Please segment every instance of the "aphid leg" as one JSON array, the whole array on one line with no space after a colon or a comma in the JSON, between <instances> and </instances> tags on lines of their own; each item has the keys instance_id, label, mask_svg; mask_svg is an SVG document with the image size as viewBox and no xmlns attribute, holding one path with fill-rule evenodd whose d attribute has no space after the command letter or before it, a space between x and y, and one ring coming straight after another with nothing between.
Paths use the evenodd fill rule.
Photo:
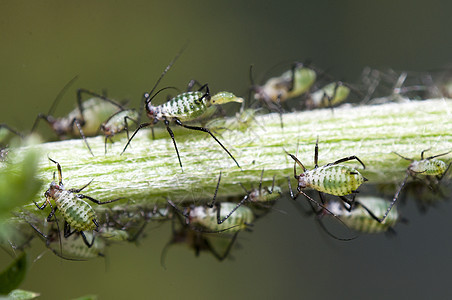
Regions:
<instances>
[{"instance_id":1,"label":"aphid leg","mask_svg":"<svg viewBox=\"0 0 452 300\"><path fill-rule=\"evenodd\" d=\"M300 195L300 191L298 191L297 195L294 196L290 180L290 179L289 175L287 178L288 180L288 184L290 196L293 200L296 200L299 195Z\"/></svg>"},{"instance_id":2,"label":"aphid leg","mask_svg":"<svg viewBox=\"0 0 452 300\"><path fill-rule=\"evenodd\" d=\"M394 196L392 201L382 218L377 218L380 223L382 223L385 219L394 205L398 198L401 191L405 185L411 173L407 172L405 177Z\"/></svg>"},{"instance_id":3,"label":"aphid leg","mask_svg":"<svg viewBox=\"0 0 452 300\"><path fill-rule=\"evenodd\" d=\"M426 160L430 160L430 159L446 155L452 152L452 151L450 151L445 153L444 153L428 157L427 159L426 157ZM426 149L425 151L427 151Z\"/></svg>"},{"instance_id":4,"label":"aphid leg","mask_svg":"<svg viewBox=\"0 0 452 300\"><path fill-rule=\"evenodd\" d=\"M410 161L414 161L414 159L411 159L403 156L395 152L391 152L397 155L403 159Z\"/></svg>"},{"instance_id":5,"label":"aphid leg","mask_svg":"<svg viewBox=\"0 0 452 300\"><path fill-rule=\"evenodd\" d=\"M124 119L124 126L125 124L124 130L125 130L127 135L127 139L129 139L129 132L127 119L131 120L133 122L138 125L139 124L138 121L133 119L128 116L125 116Z\"/></svg>"},{"instance_id":6,"label":"aphid leg","mask_svg":"<svg viewBox=\"0 0 452 300\"><path fill-rule=\"evenodd\" d=\"M274 190L275 180L275 176L277 175L274 175L273 178L271 190L268 190L269 194L272 194Z\"/></svg>"},{"instance_id":7,"label":"aphid leg","mask_svg":"<svg viewBox=\"0 0 452 300\"><path fill-rule=\"evenodd\" d=\"M189 224L189 213L188 215L187 211L181 211L180 208L169 199L167 199L168 204L174 208L180 215L184 216L186 220L186 224Z\"/></svg>"},{"instance_id":8,"label":"aphid leg","mask_svg":"<svg viewBox=\"0 0 452 300\"><path fill-rule=\"evenodd\" d=\"M325 204L326 200L325 202L325 198L322 192L318 191L320 192L318 192L319 196L320 199L322 204Z\"/></svg>"},{"instance_id":9,"label":"aphid leg","mask_svg":"<svg viewBox=\"0 0 452 300\"><path fill-rule=\"evenodd\" d=\"M59 181L59 185L63 185L62 178L62 170L60 164L56 161L52 159L49 156L48 159L57 165L58 175Z\"/></svg>"},{"instance_id":10,"label":"aphid leg","mask_svg":"<svg viewBox=\"0 0 452 300\"><path fill-rule=\"evenodd\" d=\"M220 145L233 160L240 169L242 168L240 166L234 157L225 147L212 133L208 128L203 127L191 126L183 124L180 120L176 119L175 118L175 123L178 125L188 129L206 132L207 133Z\"/></svg>"},{"instance_id":11,"label":"aphid leg","mask_svg":"<svg viewBox=\"0 0 452 300\"><path fill-rule=\"evenodd\" d=\"M314 166L315 164L314 168L317 168L318 166L318 143L319 139L317 135L317 138L315 147L314 162Z\"/></svg>"},{"instance_id":12,"label":"aphid leg","mask_svg":"<svg viewBox=\"0 0 452 300\"><path fill-rule=\"evenodd\" d=\"M77 189L69 189L70 192L74 193L78 193L84 189L90 184L92 183L94 179L91 180L91 181L86 184L86 185L81 188Z\"/></svg>"},{"instance_id":13,"label":"aphid leg","mask_svg":"<svg viewBox=\"0 0 452 300\"><path fill-rule=\"evenodd\" d=\"M132 140L140 129L147 127L152 125L154 123L143 123L141 124L140 124L131 137L128 141L120 155L122 155L125 151L129 145Z\"/></svg>"},{"instance_id":14,"label":"aphid leg","mask_svg":"<svg viewBox=\"0 0 452 300\"><path fill-rule=\"evenodd\" d=\"M99 205L101 205L114 202L120 200L124 198L118 198L110 200L104 201L103 202L93 198L92 197L81 194L77 194L76 197L80 199L87 199Z\"/></svg>"},{"instance_id":15,"label":"aphid leg","mask_svg":"<svg viewBox=\"0 0 452 300\"><path fill-rule=\"evenodd\" d=\"M227 258L232 247L236 239L239 232L238 230L237 232L235 232L224 253L221 255L217 252L214 249L210 244L210 243L207 242L208 248L213 255L220 261L222 261L226 258Z\"/></svg>"},{"instance_id":16,"label":"aphid leg","mask_svg":"<svg viewBox=\"0 0 452 300\"><path fill-rule=\"evenodd\" d=\"M99 98L117 107L121 110L122 110L126 109L123 106L116 102L110 99L103 95L90 91L86 89L78 89L77 92L77 103L80 113L82 117L82 122L84 122L84 116L83 111L84 113L84 108L82 104L82 94L86 94L94 97Z\"/></svg>"},{"instance_id":17,"label":"aphid leg","mask_svg":"<svg viewBox=\"0 0 452 300\"><path fill-rule=\"evenodd\" d=\"M220 171L219 177L217 183L213 198L212 197L212 202L209 204L206 205L211 208L215 205L216 205L216 200L217 192L218 192L221 179L222 172Z\"/></svg>"},{"instance_id":18,"label":"aphid leg","mask_svg":"<svg viewBox=\"0 0 452 300\"><path fill-rule=\"evenodd\" d=\"M345 203L348 204L348 207L344 205L344 208L349 212L352 210L355 202L355 198L356 194L354 194L353 193L353 198L351 200L347 198L344 196L339 196L339 197L343 202L345 205ZM354 191L354 193L355 193L358 191Z\"/></svg>"},{"instance_id":19,"label":"aphid leg","mask_svg":"<svg viewBox=\"0 0 452 300\"><path fill-rule=\"evenodd\" d=\"M169 126L169 121L166 119L165 118L164 123L168 132L169 133L174 145L179 162L182 171L183 173L183 169L181 161L179 152L177 146L174 136L174 134L170 127Z\"/></svg>"},{"instance_id":20,"label":"aphid leg","mask_svg":"<svg viewBox=\"0 0 452 300\"><path fill-rule=\"evenodd\" d=\"M37 126L40 119L42 119L46 120L46 122L50 124L50 125L55 122L54 118L50 116L56 108L56 107L58 103L61 99L63 95L70 86L78 77L79 76L76 76L70 80L60 91L57 95L53 102L51 107L46 115L40 113L37 117L35 121L31 130L31 133L33 133Z\"/></svg>"},{"instance_id":21,"label":"aphid leg","mask_svg":"<svg viewBox=\"0 0 452 300\"><path fill-rule=\"evenodd\" d=\"M11 132L12 133L20 137L20 138L24 138L24 136L20 133L12 128L6 124L5 123L1 123L0 126L0 128L4 128Z\"/></svg>"},{"instance_id":22,"label":"aphid leg","mask_svg":"<svg viewBox=\"0 0 452 300\"><path fill-rule=\"evenodd\" d=\"M217 223L220 224L221 224L229 218L241 205L247 201L250 201L248 200L249 196L247 194L227 215L222 219L221 218L221 211L220 213L221 207L221 203L219 203L216 205L217 209Z\"/></svg>"},{"instance_id":23,"label":"aphid leg","mask_svg":"<svg viewBox=\"0 0 452 300\"><path fill-rule=\"evenodd\" d=\"M85 244L88 248L91 248L93 246L95 238L94 233L93 235L91 243L90 241L89 243L83 231L80 231L80 235L81 235Z\"/></svg>"},{"instance_id":24,"label":"aphid leg","mask_svg":"<svg viewBox=\"0 0 452 300\"><path fill-rule=\"evenodd\" d=\"M421 160L425 159L424 158L424 152L428 151L432 148L430 148L423 150L421 153Z\"/></svg>"},{"instance_id":25,"label":"aphid leg","mask_svg":"<svg viewBox=\"0 0 452 300\"><path fill-rule=\"evenodd\" d=\"M363 167L363 169L365 169L365 165L364 164L358 157L353 155L353 156L346 157L338 160L332 163L330 163L324 166L326 166L335 165L344 162L352 160L357 160Z\"/></svg>"},{"instance_id":26,"label":"aphid leg","mask_svg":"<svg viewBox=\"0 0 452 300\"><path fill-rule=\"evenodd\" d=\"M92 156L94 156L94 155L83 132L82 127L85 122L84 120L79 120L76 118L74 118L71 123L71 128L75 125L77 128L86 145Z\"/></svg>"}]
</instances>

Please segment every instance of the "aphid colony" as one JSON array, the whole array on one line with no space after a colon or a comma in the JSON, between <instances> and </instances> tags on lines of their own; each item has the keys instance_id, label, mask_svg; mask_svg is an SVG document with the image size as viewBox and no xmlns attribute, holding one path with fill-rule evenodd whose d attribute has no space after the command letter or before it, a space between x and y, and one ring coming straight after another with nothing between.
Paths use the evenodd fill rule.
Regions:
<instances>
[{"instance_id":1,"label":"aphid colony","mask_svg":"<svg viewBox=\"0 0 452 300\"><path fill-rule=\"evenodd\" d=\"M299 98L304 100L300 106L310 109L334 106L344 101L354 89L349 85L337 80L326 84L315 82L327 75L306 64L294 63L290 69L260 85L254 83L250 67L251 92L255 102L251 105L251 96L246 110L245 99L226 91L211 93L209 85L190 81L188 90L172 97L163 104L155 105L151 102L170 87L165 87L155 92L159 83L180 55L182 50L165 69L149 93L144 93L143 106L148 122L141 123L141 110L131 109L105 96L83 89L77 90L77 108L61 119L52 116L64 92L76 78L72 79L59 93L47 114L39 114L31 131L36 131L39 119L46 121L59 138L81 137L90 153L94 155L86 137L104 134L105 155L115 155L107 152L107 144L115 135L125 132L128 138L121 155L125 153L137 133L145 127L151 127L153 135L154 126L159 122L163 124L172 141L181 171L183 166L172 125L194 131L206 132L220 146L239 168L240 155L237 160L214 133L223 126L230 130L247 130L259 109L250 108L260 104L271 111L282 114L286 102L290 99ZM58 182L54 179L45 193L45 202L37 207L42 210L50 206L46 229L39 228L34 220L24 217L38 235L44 239L48 248L57 255L65 259L82 260L104 255L106 245L118 241L136 241L142 235L147 224L151 222L172 221L172 237L162 252L162 266L169 245L185 243L198 254L202 251L208 251L219 260L225 259L231 250L239 232L250 229L256 219L270 210L282 193L282 189L275 185L275 175L271 187L263 186L264 170L262 171L258 188L248 189L241 185L245 193L238 199L218 201L217 196L222 176L220 172L212 201L181 206L176 199L167 199L167 205L163 207L154 206L150 208L134 204L120 205L114 208L94 208L86 200L101 206L121 199L101 201L79 193L90 185L91 181L81 188L66 189L63 184L61 166L56 160L48 159L57 166ZM409 177L425 176L429 186L437 186L452 165L436 158L450 153L451 151L425 158L423 150L419 162L395 153L403 159L412 161L406 171L406 176L390 202L380 198L357 197L359 187L368 180L356 169L345 162L356 161L365 169L365 164L355 155L347 156L321 166L318 165L319 143L317 138L314 154L314 168L308 171L298 157L285 151L294 162L293 175L297 182L297 191L295 195L288 177L289 194L295 201L300 194L305 197L319 219L328 214L350 229L366 233L385 232L392 229L400 218L395 204ZM221 105L234 102L243 104L234 123L222 123L222 119L215 119ZM4 124L0 124L0 133L9 132L21 136L18 132ZM312 189L318 193L319 201L305 193L304 189ZM62 240L58 217L64 222ZM404 79L399 78L398 89L401 94ZM82 94L87 94L94 97L82 102ZM327 199L326 195L338 197L338 201ZM196 91L192 90L196 83L200 86ZM303 170L297 173L297 165ZM2 145L2 154L7 147ZM129 135L129 131L134 129L133 135Z\"/></svg>"}]
</instances>

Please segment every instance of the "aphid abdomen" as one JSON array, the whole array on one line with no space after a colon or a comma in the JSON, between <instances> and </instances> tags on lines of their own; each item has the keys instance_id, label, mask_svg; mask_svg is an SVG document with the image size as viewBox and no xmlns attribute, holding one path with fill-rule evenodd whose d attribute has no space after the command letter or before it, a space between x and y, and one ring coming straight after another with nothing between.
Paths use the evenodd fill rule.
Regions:
<instances>
[{"instance_id":1,"label":"aphid abdomen","mask_svg":"<svg viewBox=\"0 0 452 300\"><path fill-rule=\"evenodd\" d=\"M161 112L163 117L170 118L176 118L183 122L187 121L191 121L198 118L203 115L208 107L207 104L207 97L203 97L204 93L198 91L196 92L189 92L180 94L176 96L167 102L161 105Z\"/></svg>"},{"instance_id":2,"label":"aphid abdomen","mask_svg":"<svg viewBox=\"0 0 452 300\"><path fill-rule=\"evenodd\" d=\"M88 203L81 199L77 198L75 194L69 191L62 191L58 199L54 199L58 208L63 216L66 222L74 229L78 231L92 230L96 229L96 226L92 220L97 218L93 209Z\"/></svg>"},{"instance_id":3,"label":"aphid abdomen","mask_svg":"<svg viewBox=\"0 0 452 300\"><path fill-rule=\"evenodd\" d=\"M339 218L348 226L354 230L366 233L377 233L384 232L393 227L399 221L399 214L395 205L382 223L379 222L372 217L360 204L365 205L377 218L381 218L386 212L391 203L382 198L374 197L361 197L356 199L357 204L351 212L346 211L343 207L340 214L338 214Z\"/></svg>"},{"instance_id":4,"label":"aphid abdomen","mask_svg":"<svg viewBox=\"0 0 452 300\"><path fill-rule=\"evenodd\" d=\"M417 161L413 161L408 168L410 172L417 174L430 175L441 175L446 171L447 167L446 163L441 160L435 159L425 159L423 160Z\"/></svg>"},{"instance_id":5,"label":"aphid abdomen","mask_svg":"<svg viewBox=\"0 0 452 300\"><path fill-rule=\"evenodd\" d=\"M69 237L62 240L62 244L63 243L61 256L65 258L74 259L79 259L83 260L96 258L100 256L104 256L103 252L104 252L106 245L104 239L95 239L91 247L87 247L82 238L79 234L74 234ZM59 246L58 242L52 242L49 246L55 253L59 253ZM85 235L88 240L93 240L93 234L90 232L86 232Z\"/></svg>"},{"instance_id":6,"label":"aphid abdomen","mask_svg":"<svg viewBox=\"0 0 452 300\"><path fill-rule=\"evenodd\" d=\"M333 195L340 196L348 195L357 190L360 185L364 182L364 177L356 170L348 166L342 165L332 165L328 166L319 167L310 171L306 172L305 179L308 184L308 186L318 191Z\"/></svg>"},{"instance_id":7,"label":"aphid abdomen","mask_svg":"<svg viewBox=\"0 0 452 300\"><path fill-rule=\"evenodd\" d=\"M236 209L231 215L220 224L218 224L217 215L217 208L215 207L212 208L201 206L193 208L190 214L192 223L198 224L211 231L219 231L224 230L230 228L230 231L233 232L239 231L245 229L247 225L252 223L254 221L254 217L253 213L251 209L245 206L241 206ZM237 205L236 203L228 202L222 202L221 204L220 219L224 219Z\"/></svg>"}]
</instances>

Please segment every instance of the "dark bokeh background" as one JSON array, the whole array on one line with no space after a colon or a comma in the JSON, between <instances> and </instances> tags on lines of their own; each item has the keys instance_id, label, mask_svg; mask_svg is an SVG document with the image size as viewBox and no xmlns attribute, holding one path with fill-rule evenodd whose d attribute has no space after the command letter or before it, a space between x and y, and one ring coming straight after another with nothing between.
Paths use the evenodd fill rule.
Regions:
<instances>
[{"instance_id":1,"label":"dark bokeh background","mask_svg":"<svg viewBox=\"0 0 452 300\"><path fill-rule=\"evenodd\" d=\"M66 95L57 111L60 116L74 107L74 88L83 87L99 92L106 89L111 97L130 100L133 107L137 106L143 92L150 89L164 68L188 40L190 44L182 56L161 84L182 87L192 78L209 83L212 90L229 90L241 95L247 95L249 65L254 64L257 77L279 62L309 59L336 78L353 82L358 80L364 66L420 71L442 68L451 62L452 3L444 1L223 1L120 1L72 2L50 1L11 1L0 3L0 81L1 97L0 120L22 130L30 129L38 112L47 112L57 93L75 74L80 77ZM448 284L452 265L450 235L450 205L443 204L422 218L412 209L416 219L400 229L397 238L388 240L383 236L364 237L350 243L336 243L322 237L312 221L299 218L293 212L289 215L273 214L267 222L260 223L253 234L243 234L242 249L234 252L235 260L218 263L209 254L196 259L193 254L182 249L169 251L166 272L161 268L159 260L161 250L169 236L169 228L151 231L140 247L128 246L113 247L108 254L109 270L105 272L103 260L79 263L60 262L49 254L33 265L23 288L41 292L45 299L65 299L91 293L99 295L101 299L168 297L207 298L276 298L301 296L320 299L343 298L427 298L433 295L448 299L452 296ZM282 204L284 210L291 210L290 204Z\"/></svg>"}]
</instances>

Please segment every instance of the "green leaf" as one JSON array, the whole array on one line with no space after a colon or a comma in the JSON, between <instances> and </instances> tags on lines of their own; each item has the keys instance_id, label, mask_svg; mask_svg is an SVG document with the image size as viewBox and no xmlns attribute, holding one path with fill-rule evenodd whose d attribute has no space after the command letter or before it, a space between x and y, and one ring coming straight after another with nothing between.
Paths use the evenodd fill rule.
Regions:
<instances>
[{"instance_id":1,"label":"green leaf","mask_svg":"<svg viewBox=\"0 0 452 300\"><path fill-rule=\"evenodd\" d=\"M14 260L12 264L3 271L0 275L0 294L6 294L10 292L19 286L24 279L26 274L27 268L27 257L25 253L22 253L18 258Z\"/></svg>"}]
</instances>

